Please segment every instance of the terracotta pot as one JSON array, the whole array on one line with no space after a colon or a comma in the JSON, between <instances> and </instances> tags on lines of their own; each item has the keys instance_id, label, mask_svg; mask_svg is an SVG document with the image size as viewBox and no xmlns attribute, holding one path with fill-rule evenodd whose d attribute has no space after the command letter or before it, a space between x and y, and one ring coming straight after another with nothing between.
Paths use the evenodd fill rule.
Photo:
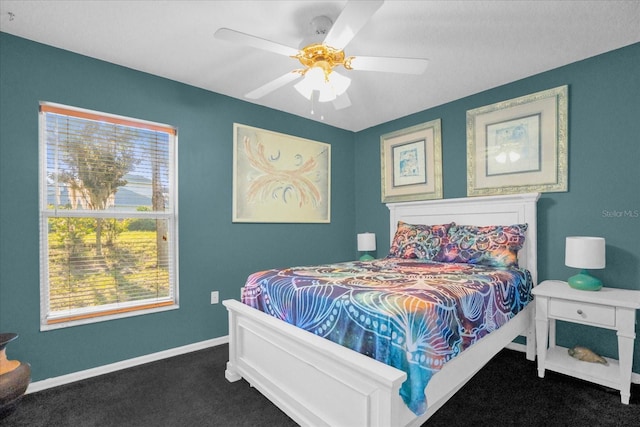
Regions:
<instances>
[{"instance_id":1,"label":"terracotta pot","mask_svg":"<svg viewBox=\"0 0 640 427\"><path fill-rule=\"evenodd\" d=\"M30 382L30 364L12 360L8 360L5 353L7 344L19 336L14 333L2 333L0 336L0 420L9 415L14 411L25 392Z\"/></svg>"}]
</instances>

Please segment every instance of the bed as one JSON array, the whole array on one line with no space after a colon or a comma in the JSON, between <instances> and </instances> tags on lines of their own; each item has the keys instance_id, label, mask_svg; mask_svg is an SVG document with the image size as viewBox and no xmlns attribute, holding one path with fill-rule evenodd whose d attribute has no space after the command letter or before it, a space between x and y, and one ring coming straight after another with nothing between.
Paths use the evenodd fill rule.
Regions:
<instances>
[{"instance_id":1,"label":"bed","mask_svg":"<svg viewBox=\"0 0 640 427\"><path fill-rule=\"evenodd\" d=\"M436 411L500 350L508 346L524 350L528 360L535 360L534 304L521 304L515 315L456 355L445 363L431 376L424 391L426 406L420 409L408 406L406 394L400 395L406 387L407 373L310 332L306 331L239 301L227 300L223 302L229 312L229 359L225 375L230 382L243 378L301 425L362 426L419 426ZM536 207L539 193L529 194L452 199L388 204L390 215L390 233L392 244L399 224L451 224L475 226L526 224L522 231L526 236L524 244L517 253L518 266L526 270L532 285L537 284ZM371 263L381 269L398 262L394 260L376 260ZM526 345L511 343L519 335L526 337ZM344 264L349 268L363 268L358 262ZM411 259L406 261L404 268L413 268Z\"/></svg>"}]
</instances>

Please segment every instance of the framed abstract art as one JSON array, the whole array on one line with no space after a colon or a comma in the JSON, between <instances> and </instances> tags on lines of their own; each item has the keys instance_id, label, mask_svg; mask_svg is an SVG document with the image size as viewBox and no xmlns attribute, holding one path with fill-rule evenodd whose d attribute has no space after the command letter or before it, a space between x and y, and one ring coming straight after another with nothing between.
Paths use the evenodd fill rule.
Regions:
<instances>
[{"instance_id":1,"label":"framed abstract art","mask_svg":"<svg viewBox=\"0 0 640 427\"><path fill-rule=\"evenodd\" d=\"M233 173L233 222L296 223L329 223L331 210L330 206L331 194L331 145L297 137L234 123Z\"/></svg>"}]
</instances>

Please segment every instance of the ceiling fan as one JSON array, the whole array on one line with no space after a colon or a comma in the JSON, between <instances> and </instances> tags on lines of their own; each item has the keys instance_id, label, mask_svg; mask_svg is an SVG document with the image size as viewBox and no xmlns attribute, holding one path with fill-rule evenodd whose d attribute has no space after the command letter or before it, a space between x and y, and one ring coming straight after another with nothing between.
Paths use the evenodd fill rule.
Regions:
<instances>
[{"instance_id":1,"label":"ceiling fan","mask_svg":"<svg viewBox=\"0 0 640 427\"><path fill-rule=\"evenodd\" d=\"M301 49L297 49L258 37L222 27L216 31L215 38L264 50L298 59L303 67L287 73L246 94L248 99L258 99L296 80L303 79L295 85L296 90L308 99L324 102L332 101L336 109L346 108L352 104L346 92L351 80L336 71L336 67L341 66L347 70L371 71L410 74L423 74L429 62L425 59L411 58L358 56L346 56L343 50L385 1L357 1L353 0L348 2L334 23L326 16L315 17L311 24L316 36L303 41Z\"/></svg>"}]
</instances>

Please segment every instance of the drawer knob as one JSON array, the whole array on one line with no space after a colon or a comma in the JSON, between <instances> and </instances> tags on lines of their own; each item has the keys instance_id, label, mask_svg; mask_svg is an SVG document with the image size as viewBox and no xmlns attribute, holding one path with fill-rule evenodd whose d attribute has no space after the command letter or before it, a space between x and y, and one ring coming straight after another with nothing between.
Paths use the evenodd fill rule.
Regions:
<instances>
[{"instance_id":1,"label":"drawer knob","mask_svg":"<svg viewBox=\"0 0 640 427\"><path fill-rule=\"evenodd\" d=\"M578 309L577 312L577 314L582 315L583 313L584 312L580 309Z\"/></svg>"}]
</instances>

